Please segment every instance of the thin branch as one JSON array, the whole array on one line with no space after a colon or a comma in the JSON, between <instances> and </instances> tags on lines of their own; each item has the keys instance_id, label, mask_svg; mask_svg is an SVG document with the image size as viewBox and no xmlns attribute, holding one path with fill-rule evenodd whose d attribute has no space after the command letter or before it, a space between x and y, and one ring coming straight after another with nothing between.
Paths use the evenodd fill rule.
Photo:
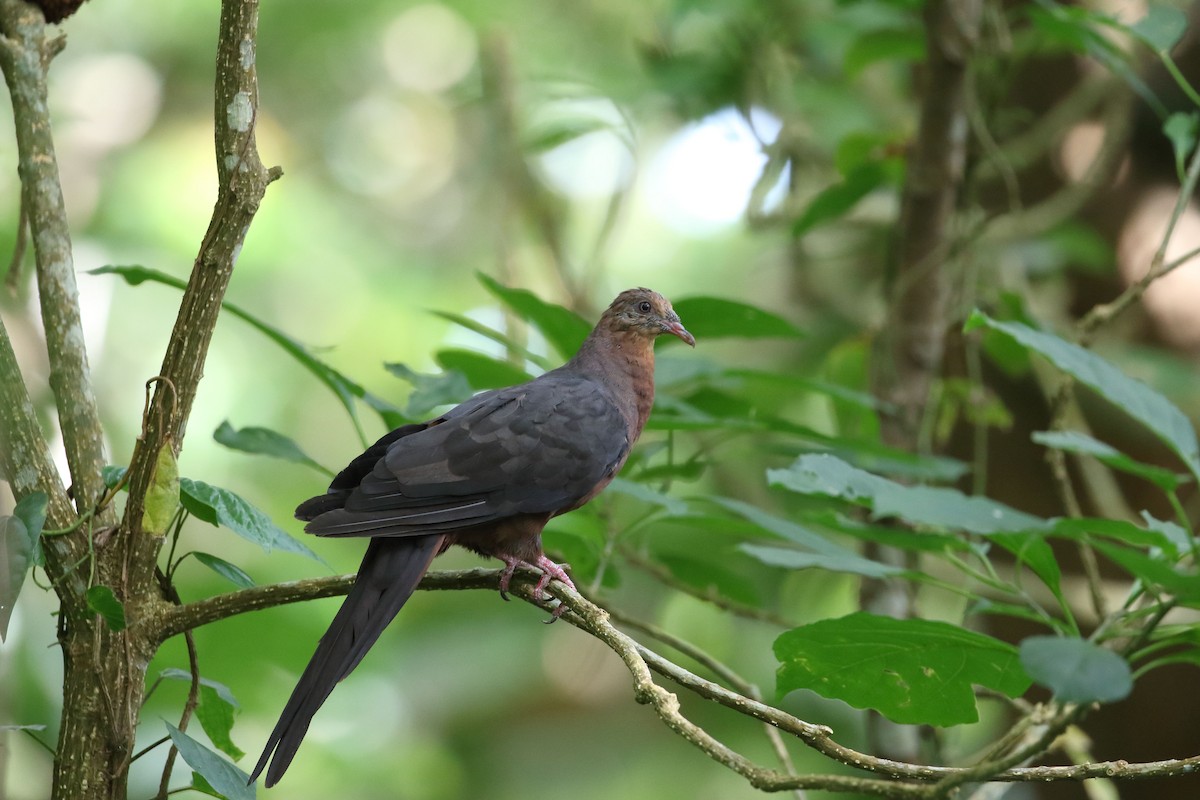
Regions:
<instances>
[{"instance_id":1,"label":"thin branch","mask_svg":"<svg viewBox=\"0 0 1200 800\"><path fill-rule=\"evenodd\" d=\"M145 501L159 453L166 447L178 454L204 367L209 344L238 253L268 184L282 173L276 168L268 171L259 159L255 142L258 95L255 63L258 16L258 0L223 0L218 41L214 116L218 196L207 232L204 236L169 340L152 401L145 420L145 432L134 451L129 470L129 496L121 529L128 538L127 578L134 585L148 585L162 538L140 535Z\"/></svg>"},{"instance_id":2,"label":"thin branch","mask_svg":"<svg viewBox=\"0 0 1200 800\"><path fill-rule=\"evenodd\" d=\"M47 46L42 11L23 0L0 0L0 60L12 99L23 201L34 243L40 304L50 366L50 385L56 401L77 508L81 513L92 507L105 488L100 472L104 464L102 430L82 330L69 227L60 182L50 120L47 93L47 66L55 48Z\"/></svg>"}]
</instances>

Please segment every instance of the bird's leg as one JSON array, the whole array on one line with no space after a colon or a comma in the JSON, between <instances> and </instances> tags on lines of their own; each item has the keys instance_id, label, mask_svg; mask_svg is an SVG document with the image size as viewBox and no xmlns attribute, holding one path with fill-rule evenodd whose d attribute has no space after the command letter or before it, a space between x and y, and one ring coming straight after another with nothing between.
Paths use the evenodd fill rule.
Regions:
<instances>
[{"instance_id":1,"label":"bird's leg","mask_svg":"<svg viewBox=\"0 0 1200 800\"><path fill-rule=\"evenodd\" d=\"M573 582L564 569L567 565L560 565L552 561L543 554L539 556L536 564L544 573L535 586L535 595L541 599L544 595L545 590L551 580L556 579L563 583L574 591L578 591ZM566 609L564 603L560 602L553 608L551 618L545 622L551 623L558 619Z\"/></svg>"},{"instance_id":2,"label":"bird's leg","mask_svg":"<svg viewBox=\"0 0 1200 800\"><path fill-rule=\"evenodd\" d=\"M496 555L507 565L500 576L499 583L500 596L503 600L508 601L508 592L511 579L518 565L528 563L514 556L502 555Z\"/></svg>"}]
</instances>

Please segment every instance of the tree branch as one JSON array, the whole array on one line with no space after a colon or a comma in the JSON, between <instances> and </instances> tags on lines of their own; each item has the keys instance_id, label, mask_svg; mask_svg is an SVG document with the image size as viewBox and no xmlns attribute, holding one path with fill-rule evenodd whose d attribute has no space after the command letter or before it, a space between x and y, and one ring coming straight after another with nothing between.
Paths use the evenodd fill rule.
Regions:
<instances>
[{"instance_id":1,"label":"tree branch","mask_svg":"<svg viewBox=\"0 0 1200 800\"><path fill-rule=\"evenodd\" d=\"M175 455L179 452L223 298L249 226L268 185L282 173L276 168L267 171L260 162L255 143L255 126L258 102L257 79L255 66L258 0L223 0L218 41L214 116L218 195L210 223L200 247L165 353L154 395L146 415L143 436L133 454L129 471L129 497L121 530L131 538L132 554L127 565L133 585L149 585L161 537L141 535L145 498L160 451L169 447Z\"/></svg>"},{"instance_id":2,"label":"tree branch","mask_svg":"<svg viewBox=\"0 0 1200 800\"><path fill-rule=\"evenodd\" d=\"M49 116L46 73L54 49L46 43L44 18L40 9L22 0L0 0L0 60L12 99L23 201L34 243L40 303L50 365L50 385L56 401L77 508L81 514L91 509L105 490L100 470L104 463L102 432L82 331L69 228L61 188Z\"/></svg>"}]
</instances>

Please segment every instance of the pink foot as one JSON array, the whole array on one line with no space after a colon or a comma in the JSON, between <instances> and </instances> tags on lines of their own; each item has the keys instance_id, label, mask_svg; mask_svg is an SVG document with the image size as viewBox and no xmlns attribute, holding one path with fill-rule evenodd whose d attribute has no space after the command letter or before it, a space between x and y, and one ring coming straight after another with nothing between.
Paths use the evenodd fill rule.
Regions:
<instances>
[{"instance_id":1,"label":"pink foot","mask_svg":"<svg viewBox=\"0 0 1200 800\"><path fill-rule=\"evenodd\" d=\"M544 598L546 589L552 579L556 579L575 591L578 591L564 568L570 566L565 564L560 565L552 561L544 555L539 556L536 562L531 563L512 556L497 555L507 565L502 572L499 581L500 596L507 601L510 582L517 566L523 565L538 568L543 572L534 589L536 597ZM558 618L566 609L561 603L552 610L551 622Z\"/></svg>"}]
</instances>

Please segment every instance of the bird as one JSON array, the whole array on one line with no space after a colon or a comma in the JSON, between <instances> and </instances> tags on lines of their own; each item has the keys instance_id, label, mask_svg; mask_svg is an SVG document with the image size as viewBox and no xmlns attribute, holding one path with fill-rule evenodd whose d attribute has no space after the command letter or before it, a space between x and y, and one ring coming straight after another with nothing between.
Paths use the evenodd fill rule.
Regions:
<instances>
[{"instance_id":1,"label":"bird","mask_svg":"<svg viewBox=\"0 0 1200 800\"><path fill-rule=\"evenodd\" d=\"M654 395L654 342L660 334L674 335L694 348L695 340L665 297L644 287L621 292L603 313L572 359L526 383L483 392L429 421L404 425L384 435L334 477L327 492L302 502L294 512L309 534L325 537L369 537L369 542L354 584L292 692L249 780L253 784L266 768L265 787L276 785L292 762L315 714L333 690L357 665L406 602L435 557L454 544L504 562L499 589L505 599L513 573L521 564L538 568L542 573L534 589L539 599L552 579L576 588L564 568L544 555L540 533L551 518L581 507L606 487L625 463L650 414Z\"/></svg>"}]
</instances>

